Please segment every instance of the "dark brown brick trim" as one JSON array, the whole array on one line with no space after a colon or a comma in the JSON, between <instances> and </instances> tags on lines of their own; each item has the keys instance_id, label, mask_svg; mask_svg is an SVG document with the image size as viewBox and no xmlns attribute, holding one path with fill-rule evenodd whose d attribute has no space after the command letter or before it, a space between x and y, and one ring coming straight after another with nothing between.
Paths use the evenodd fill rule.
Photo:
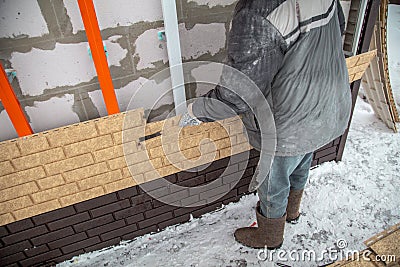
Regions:
<instances>
[{"instance_id":1,"label":"dark brown brick trim","mask_svg":"<svg viewBox=\"0 0 400 267\"><path fill-rule=\"evenodd\" d=\"M248 161L244 153L216 161L204 170L195 172L181 172L164 178L170 182L184 186L191 187L208 183L218 178L225 169L230 161L229 171L221 180L220 185L208 191L199 191L190 196L187 190L173 191L158 180L146 183L146 188L160 196L164 196L189 205L195 203L205 203L200 207L185 208L168 205L155 199L145 192L138 186L129 188L113 193L16 222L0 227L0 266L36 266L51 265L66 260L83 253L118 244L122 240L129 240L145 234L158 231L172 225L189 221L190 213L196 218L228 203L238 201L242 195L248 194L248 186L259 160L259 152L252 150ZM319 164L328 159L335 159L339 141L334 141L317 151L314 155L314 165ZM208 197L213 196L232 187L232 189L225 196L214 202L206 204ZM230 184L238 179L239 172L245 170L239 182L234 186Z\"/></svg>"}]
</instances>

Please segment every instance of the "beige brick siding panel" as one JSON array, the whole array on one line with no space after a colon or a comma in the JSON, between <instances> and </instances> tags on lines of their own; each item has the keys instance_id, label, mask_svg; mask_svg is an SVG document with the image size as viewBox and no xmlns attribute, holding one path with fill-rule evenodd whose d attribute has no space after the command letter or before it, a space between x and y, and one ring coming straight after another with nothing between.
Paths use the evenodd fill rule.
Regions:
<instances>
[{"instance_id":1,"label":"beige brick siding panel","mask_svg":"<svg viewBox=\"0 0 400 267\"><path fill-rule=\"evenodd\" d=\"M146 136L144 127L138 127L136 128L126 129L120 134L122 142L126 143L129 142L134 141L138 142L139 138L142 137ZM114 137L115 139L115 136Z\"/></svg>"},{"instance_id":2,"label":"beige brick siding panel","mask_svg":"<svg viewBox=\"0 0 400 267\"><path fill-rule=\"evenodd\" d=\"M26 155L32 154L46 150L50 148L50 146L45 136L43 135L33 135L35 136L31 136L19 139L17 143L23 156Z\"/></svg>"},{"instance_id":3,"label":"beige brick siding panel","mask_svg":"<svg viewBox=\"0 0 400 267\"><path fill-rule=\"evenodd\" d=\"M21 196L29 195L30 194L38 191L39 189L36 184L35 182L31 182L5 189L1 190L0 193L0 202L2 202L17 198Z\"/></svg>"},{"instance_id":4,"label":"beige brick siding panel","mask_svg":"<svg viewBox=\"0 0 400 267\"><path fill-rule=\"evenodd\" d=\"M40 203L48 201L54 199L58 199L58 198L63 196L70 195L79 191L78 186L74 183L70 184L68 184L56 187L42 191L32 194L32 198L35 203Z\"/></svg>"},{"instance_id":5,"label":"beige brick siding panel","mask_svg":"<svg viewBox=\"0 0 400 267\"><path fill-rule=\"evenodd\" d=\"M246 151L251 150L251 148L250 144L246 143L241 143L243 144L239 144L232 147L232 154L238 154Z\"/></svg>"},{"instance_id":6,"label":"beige brick siding panel","mask_svg":"<svg viewBox=\"0 0 400 267\"><path fill-rule=\"evenodd\" d=\"M96 122L96 126L98 130L100 135L103 135L122 131L123 121L125 114L115 114L117 115L108 116L110 117L100 119Z\"/></svg>"},{"instance_id":7,"label":"beige brick siding panel","mask_svg":"<svg viewBox=\"0 0 400 267\"><path fill-rule=\"evenodd\" d=\"M134 164L146 161L148 161L150 157L149 156L147 152L148 151L141 151L133 154L125 155L126 161L127 164L130 165L134 165Z\"/></svg>"},{"instance_id":8,"label":"beige brick siding panel","mask_svg":"<svg viewBox=\"0 0 400 267\"><path fill-rule=\"evenodd\" d=\"M95 151L109 147L113 146L113 141L111 135L104 135L106 136L101 136L96 138L90 139L76 143L65 146L64 149L65 153L67 157L72 157L90 152Z\"/></svg>"},{"instance_id":9,"label":"beige brick siding panel","mask_svg":"<svg viewBox=\"0 0 400 267\"><path fill-rule=\"evenodd\" d=\"M46 136L51 146L54 147L62 146L82 141L88 139L97 137L98 135L94 122L87 122L73 125L63 128L58 129L51 132L51 134L47 134Z\"/></svg>"},{"instance_id":10,"label":"beige brick siding panel","mask_svg":"<svg viewBox=\"0 0 400 267\"><path fill-rule=\"evenodd\" d=\"M106 193L110 193L114 192L130 187L135 186L136 184L132 178L125 178L125 179L108 184L105 185L105 187Z\"/></svg>"},{"instance_id":11,"label":"beige brick siding panel","mask_svg":"<svg viewBox=\"0 0 400 267\"><path fill-rule=\"evenodd\" d=\"M210 132L210 139L214 140L218 140L226 138L229 136L227 131L223 128L217 128L219 129L215 129L211 131Z\"/></svg>"},{"instance_id":12,"label":"beige brick siding panel","mask_svg":"<svg viewBox=\"0 0 400 267\"><path fill-rule=\"evenodd\" d=\"M96 187L101 185L105 185L121 179L123 178L121 170L117 170L115 171L109 172L95 176L79 181L78 180L78 185L81 190L85 190Z\"/></svg>"},{"instance_id":13,"label":"beige brick siding panel","mask_svg":"<svg viewBox=\"0 0 400 267\"><path fill-rule=\"evenodd\" d=\"M114 158L123 156L124 154L122 145L119 145L111 147L108 148L93 152L94 157L96 162L101 162L109 160Z\"/></svg>"},{"instance_id":14,"label":"beige brick siding panel","mask_svg":"<svg viewBox=\"0 0 400 267\"><path fill-rule=\"evenodd\" d=\"M108 164L111 170L121 169L125 167L127 167L126 161L124 156L122 156L108 161Z\"/></svg>"},{"instance_id":15,"label":"beige brick siding panel","mask_svg":"<svg viewBox=\"0 0 400 267\"><path fill-rule=\"evenodd\" d=\"M198 126L190 126L183 128L180 130L180 134L183 136L194 135L199 134L204 132L209 131L220 124L214 122L212 123L205 123L201 124Z\"/></svg>"},{"instance_id":16,"label":"beige brick siding panel","mask_svg":"<svg viewBox=\"0 0 400 267\"><path fill-rule=\"evenodd\" d=\"M124 129L134 128L135 127L144 126L146 123L144 119L144 109L142 108L138 109L132 110L126 112L126 117L124 121L123 120L124 126L123 124Z\"/></svg>"},{"instance_id":17,"label":"beige brick siding panel","mask_svg":"<svg viewBox=\"0 0 400 267\"><path fill-rule=\"evenodd\" d=\"M128 167L126 167L122 169L122 172L123 178L131 177L131 174Z\"/></svg>"},{"instance_id":18,"label":"beige brick siding panel","mask_svg":"<svg viewBox=\"0 0 400 267\"><path fill-rule=\"evenodd\" d=\"M65 184L65 182L61 174L56 175L52 176L43 179L37 180L37 182L39 186L40 189L43 190L59 186Z\"/></svg>"},{"instance_id":19,"label":"beige brick siding panel","mask_svg":"<svg viewBox=\"0 0 400 267\"><path fill-rule=\"evenodd\" d=\"M45 151L30 155L22 157L15 159L12 161L17 170L23 170L31 168L38 166L47 164L65 159L65 156L63 151L62 148L53 148L55 149L50 149Z\"/></svg>"},{"instance_id":20,"label":"beige brick siding panel","mask_svg":"<svg viewBox=\"0 0 400 267\"><path fill-rule=\"evenodd\" d=\"M205 141L210 138L209 137L208 133L204 133L206 134L201 134L193 136L192 136L189 138L180 139L179 142L179 146L181 150L189 149L190 148L199 147L200 143L203 139Z\"/></svg>"},{"instance_id":21,"label":"beige brick siding panel","mask_svg":"<svg viewBox=\"0 0 400 267\"><path fill-rule=\"evenodd\" d=\"M199 148L195 147L196 148L193 148L185 150L182 151L183 156L187 158L185 159L193 159L197 158L201 156L201 153Z\"/></svg>"},{"instance_id":22,"label":"beige brick siding panel","mask_svg":"<svg viewBox=\"0 0 400 267\"><path fill-rule=\"evenodd\" d=\"M160 173L156 170L151 171L147 172L144 175L145 182L148 182L153 180L158 179L162 177Z\"/></svg>"},{"instance_id":23,"label":"beige brick siding panel","mask_svg":"<svg viewBox=\"0 0 400 267\"><path fill-rule=\"evenodd\" d=\"M13 166L12 165L10 161L2 161L4 162L0 162L0 176L6 175L11 173L15 171Z\"/></svg>"},{"instance_id":24,"label":"beige brick siding panel","mask_svg":"<svg viewBox=\"0 0 400 267\"><path fill-rule=\"evenodd\" d=\"M200 148L201 153L204 154L213 153L217 151L216 143L215 145L214 142L216 141L210 140L206 140L201 143Z\"/></svg>"},{"instance_id":25,"label":"beige brick siding panel","mask_svg":"<svg viewBox=\"0 0 400 267\"><path fill-rule=\"evenodd\" d=\"M133 175L136 175L143 174L149 171L152 171L162 166L162 160L159 158L155 159L151 160L153 161L146 161L133 165L130 169Z\"/></svg>"},{"instance_id":26,"label":"beige brick siding panel","mask_svg":"<svg viewBox=\"0 0 400 267\"><path fill-rule=\"evenodd\" d=\"M0 215L0 225L3 225L8 224L15 221L15 220L11 213L6 213L8 214L4 214Z\"/></svg>"},{"instance_id":27,"label":"beige brick siding panel","mask_svg":"<svg viewBox=\"0 0 400 267\"><path fill-rule=\"evenodd\" d=\"M140 143L141 145L147 149L149 149L161 146L162 145L161 140L161 136L156 137L151 139L149 139L144 142Z\"/></svg>"},{"instance_id":28,"label":"beige brick siding panel","mask_svg":"<svg viewBox=\"0 0 400 267\"><path fill-rule=\"evenodd\" d=\"M149 135L159 132L163 129L165 123L163 122L165 121L156 121L158 122L154 122L146 124L145 129L145 134L146 136Z\"/></svg>"},{"instance_id":29,"label":"beige brick siding panel","mask_svg":"<svg viewBox=\"0 0 400 267\"><path fill-rule=\"evenodd\" d=\"M168 144L163 144L162 149L163 147L164 152L166 155L175 153L180 151L179 145L176 143L172 143Z\"/></svg>"},{"instance_id":30,"label":"beige brick siding panel","mask_svg":"<svg viewBox=\"0 0 400 267\"><path fill-rule=\"evenodd\" d=\"M182 132L182 128L177 126L173 126L175 127L170 127L163 130L161 139L163 144L174 143L178 143L178 138L184 138L184 136ZM185 129L184 127L183 129Z\"/></svg>"},{"instance_id":31,"label":"beige brick siding panel","mask_svg":"<svg viewBox=\"0 0 400 267\"><path fill-rule=\"evenodd\" d=\"M20 220L34 216L38 214L44 213L50 211L61 208L61 206L58 200L52 200L47 202L36 204L33 206L18 210L14 211L13 214L15 216L16 220Z\"/></svg>"},{"instance_id":32,"label":"beige brick siding panel","mask_svg":"<svg viewBox=\"0 0 400 267\"><path fill-rule=\"evenodd\" d=\"M99 163L81 168L63 173L64 179L65 177L66 182L71 182L83 179L103 173L108 172L109 170L106 163L102 162L103 163Z\"/></svg>"},{"instance_id":33,"label":"beige brick siding panel","mask_svg":"<svg viewBox=\"0 0 400 267\"><path fill-rule=\"evenodd\" d=\"M150 149L149 148L148 154L150 158L164 157L165 155L165 153L163 147L158 147Z\"/></svg>"},{"instance_id":34,"label":"beige brick siding panel","mask_svg":"<svg viewBox=\"0 0 400 267\"><path fill-rule=\"evenodd\" d=\"M219 151L216 153L204 154L199 158L195 160L188 160L183 162L182 168L186 170L189 169L203 165L219 159Z\"/></svg>"},{"instance_id":35,"label":"beige brick siding panel","mask_svg":"<svg viewBox=\"0 0 400 267\"><path fill-rule=\"evenodd\" d=\"M176 173L182 171L181 169L175 166L171 165L168 166L166 166L162 168L158 169L159 175L160 173L161 177L163 177Z\"/></svg>"},{"instance_id":36,"label":"beige brick siding panel","mask_svg":"<svg viewBox=\"0 0 400 267\"><path fill-rule=\"evenodd\" d=\"M0 214L2 214L14 211L14 210L18 210L27 207L34 205L29 196L23 196L18 198L3 202L0 203Z\"/></svg>"},{"instance_id":37,"label":"beige brick siding panel","mask_svg":"<svg viewBox=\"0 0 400 267\"><path fill-rule=\"evenodd\" d=\"M59 200L63 207L81 202L103 195L105 193L102 186L100 186L94 188L71 195L62 197Z\"/></svg>"},{"instance_id":38,"label":"beige brick siding panel","mask_svg":"<svg viewBox=\"0 0 400 267\"><path fill-rule=\"evenodd\" d=\"M112 134L114 145L118 145L122 144L122 132L115 132L117 133L112 133Z\"/></svg>"},{"instance_id":39,"label":"beige brick siding panel","mask_svg":"<svg viewBox=\"0 0 400 267\"><path fill-rule=\"evenodd\" d=\"M3 161L15 158L20 156L21 154L16 144L16 141L7 141L9 142L4 142L0 144L0 161Z\"/></svg>"},{"instance_id":40,"label":"beige brick siding panel","mask_svg":"<svg viewBox=\"0 0 400 267\"><path fill-rule=\"evenodd\" d=\"M237 138L237 144L246 143L248 143L248 139L246 135L247 134L241 133L243 134L238 134L236 138Z\"/></svg>"},{"instance_id":41,"label":"beige brick siding panel","mask_svg":"<svg viewBox=\"0 0 400 267\"><path fill-rule=\"evenodd\" d=\"M229 147L231 146L231 142L233 142L228 138L224 139L223 139L215 141L215 145L217 146L218 150Z\"/></svg>"},{"instance_id":42,"label":"beige brick siding panel","mask_svg":"<svg viewBox=\"0 0 400 267\"><path fill-rule=\"evenodd\" d=\"M123 145L123 149L125 154L132 154L138 152L145 150L144 149L139 143L135 141L130 141L132 142L124 142Z\"/></svg>"},{"instance_id":43,"label":"beige brick siding panel","mask_svg":"<svg viewBox=\"0 0 400 267\"><path fill-rule=\"evenodd\" d=\"M8 175L2 176L0 176L0 190L18 185L39 179L43 178L47 175L46 174L43 167L39 166L34 168L22 171L12 173Z\"/></svg>"},{"instance_id":44,"label":"beige brick siding panel","mask_svg":"<svg viewBox=\"0 0 400 267\"><path fill-rule=\"evenodd\" d=\"M110 117L100 119L96 121L96 125L101 135L106 134L118 132L122 131L123 127L127 129L133 128L145 125L145 121L143 115L145 110L141 109L138 109L127 112L109 116Z\"/></svg>"},{"instance_id":45,"label":"beige brick siding panel","mask_svg":"<svg viewBox=\"0 0 400 267\"><path fill-rule=\"evenodd\" d=\"M94 162L93 158L91 154L85 154L76 157L70 158L60 161L46 165L45 166L46 171L49 175L53 175L57 174L71 170L76 169L93 164Z\"/></svg>"},{"instance_id":46,"label":"beige brick siding panel","mask_svg":"<svg viewBox=\"0 0 400 267\"><path fill-rule=\"evenodd\" d=\"M232 155L233 155L231 147L227 148L226 148L219 150L219 154L220 158L224 158L229 157Z\"/></svg>"}]
</instances>

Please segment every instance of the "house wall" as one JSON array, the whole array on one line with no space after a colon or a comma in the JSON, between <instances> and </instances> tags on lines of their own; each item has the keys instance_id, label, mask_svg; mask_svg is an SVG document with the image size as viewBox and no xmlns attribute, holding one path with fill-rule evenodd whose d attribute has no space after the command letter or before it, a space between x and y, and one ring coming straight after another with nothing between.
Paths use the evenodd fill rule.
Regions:
<instances>
[{"instance_id":1,"label":"house wall","mask_svg":"<svg viewBox=\"0 0 400 267\"><path fill-rule=\"evenodd\" d=\"M23 266L51 264L65 260L81 253L102 248L188 220L191 214L196 217L239 198L245 194L259 158L258 153L250 149L242 133L239 121L233 119L218 123L205 124L176 132L181 141L177 141L186 159L175 155L174 146L166 145L170 152L161 152L161 136L145 142L145 147L141 146L139 138L159 131L163 126L163 120L173 107L172 97L168 94L154 106L154 101L165 93L170 83L168 77L154 79L154 75L168 66L165 42L157 40L157 32L163 28L160 0L118 0L114 1L94 0L103 39L107 49L108 61L121 111L126 111L131 96L144 84L155 86L147 91L130 108L131 112L108 116L88 49L88 45L75 1L49 0L27 1L19 0L0 0L0 58L4 67L17 69L17 77L11 84L36 135L12 140L16 135L5 109L0 105L0 140L9 140L0 144L0 266ZM233 8L236 2L231 0L178 0L177 4L183 57L184 61L203 60L221 62L225 56L225 45ZM315 151L313 165L336 159L340 138ZM189 188L179 190L160 182L164 180L183 186L192 187L207 185L217 180L214 190L203 189L193 193ZM203 94L211 86L199 85L187 85L188 99ZM205 65L186 74L195 77L202 77L207 69ZM132 114L127 127L127 139L122 138L123 123L128 113ZM199 146L204 155L210 155L194 163L190 161L199 157ZM160 121L146 124L144 117L152 109L151 121ZM171 118L168 125L175 129L177 119ZM209 138L214 144L200 143L203 138ZM129 151L127 159L123 155L124 146ZM218 80L217 71L212 73L212 79ZM163 136L167 136L175 131L163 131Z\"/></svg>"},{"instance_id":2,"label":"house wall","mask_svg":"<svg viewBox=\"0 0 400 267\"><path fill-rule=\"evenodd\" d=\"M11 68L17 70L17 77L12 81L12 86L35 133L104 116L107 114L93 63L88 51L88 44L78 6L76 1L48 0L29 1L19 0L0 0L0 60L5 68ZM166 41L158 41L157 34L163 27L161 0L118 0L112 1L94 0L96 10L102 37L107 50L108 62L121 111L127 110L129 100L145 82L157 84L165 83L167 88L170 83L167 77L154 79L153 75L166 68L168 64ZM178 16L183 58L184 62L198 60L222 62L225 57L225 47L230 23L236 0L177 0ZM156 99L167 91L167 89L158 92L150 91L129 108L144 108L153 111L150 119L157 120L165 118L166 114L173 109L172 95L168 92L159 104L153 105ZM2 105L0 103L0 140L9 140L17 136ZM192 98L200 95L213 87L196 86L187 84L187 97ZM341 1L346 11L349 1ZM196 75L189 73L185 75Z\"/></svg>"}]
</instances>

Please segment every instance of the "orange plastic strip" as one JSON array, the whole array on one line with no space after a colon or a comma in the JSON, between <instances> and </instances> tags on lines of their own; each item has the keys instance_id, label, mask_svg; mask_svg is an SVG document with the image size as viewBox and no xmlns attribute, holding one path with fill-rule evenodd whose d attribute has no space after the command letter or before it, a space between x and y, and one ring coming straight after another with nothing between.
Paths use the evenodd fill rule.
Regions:
<instances>
[{"instance_id":1,"label":"orange plastic strip","mask_svg":"<svg viewBox=\"0 0 400 267\"><path fill-rule=\"evenodd\" d=\"M120 112L110 73L106 56L99 27L94 5L92 0L78 0L79 7L86 32L96 70L97 72L98 78L103 95L104 101L109 115L118 113Z\"/></svg>"},{"instance_id":2,"label":"orange plastic strip","mask_svg":"<svg viewBox=\"0 0 400 267\"><path fill-rule=\"evenodd\" d=\"M0 99L4 107L7 112L9 117L15 128L17 133L20 137L29 135L34 134L22 110L19 102L10 84L7 76L2 66L1 65L0 78Z\"/></svg>"}]
</instances>

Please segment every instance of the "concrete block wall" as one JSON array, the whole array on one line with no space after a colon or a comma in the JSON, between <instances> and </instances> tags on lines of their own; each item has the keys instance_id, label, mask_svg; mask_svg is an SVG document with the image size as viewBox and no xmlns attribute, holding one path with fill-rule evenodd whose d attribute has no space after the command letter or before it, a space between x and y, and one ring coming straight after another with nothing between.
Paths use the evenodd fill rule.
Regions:
<instances>
[{"instance_id":1,"label":"concrete block wall","mask_svg":"<svg viewBox=\"0 0 400 267\"><path fill-rule=\"evenodd\" d=\"M17 77L11 84L34 131L39 132L71 124L85 121L107 115L94 66L88 52L88 44L78 6L76 1L48 0L27 1L21 0L2 0L0 4L0 62L6 68L14 68L17 72ZM138 108L153 109L151 118L157 120L163 119L173 108L172 96L168 93L159 104L153 107L153 102L166 91L170 84L169 79L153 80L152 76L168 66L166 43L157 39L157 32L163 29L161 0L118 0L112 1L94 0L101 32L108 55L108 61L121 111L126 111L131 96L146 82L155 84L165 83L160 91L153 90L142 96L137 105L133 105L131 109ZM237 0L177 0L177 5L183 58L184 62L198 60L222 62L226 56L225 47L233 10ZM0 141L18 137L3 106L0 103ZM187 97L192 98L203 94L213 87L193 84L187 86ZM347 15L349 1L342 1ZM189 74L197 78L198 74L194 71ZM218 71L212 75L217 82Z\"/></svg>"},{"instance_id":2,"label":"concrete block wall","mask_svg":"<svg viewBox=\"0 0 400 267\"><path fill-rule=\"evenodd\" d=\"M140 109L64 127L30 136L0 143L0 226L103 195L209 163L250 149L240 119L236 117L219 122L209 123L181 129L177 124L180 117L174 117L167 120L146 124L144 118L144 110ZM140 138L161 131L163 135L141 142Z\"/></svg>"},{"instance_id":3,"label":"concrete block wall","mask_svg":"<svg viewBox=\"0 0 400 267\"><path fill-rule=\"evenodd\" d=\"M47 0L30 1L18 0L5 0L0 2L0 60L5 68L14 68L17 72L17 77L11 84L34 131L39 132L108 115L107 114L94 67L88 52L88 45L77 1ZM165 83L167 88L170 82L166 77L162 80L152 80L153 75L168 66L166 42L157 40L157 32L163 29L163 18L160 0L118 0L114 1L94 0L101 33L108 53L108 61L121 111L126 111L130 97L146 82L157 84ZM214 0L210 1L188 0L178 0L177 5L182 48L183 61L202 60L221 62L225 56L226 37L236 0ZM4 108L0 104L0 140L7 140L17 137ZM159 105L153 107L156 119L163 119L167 113L173 109L173 101L171 95L167 95ZM140 105L131 107L150 109L155 100L166 91L153 91L139 100ZM187 92L189 99L199 94L195 85L187 86Z\"/></svg>"}]
</instances>

